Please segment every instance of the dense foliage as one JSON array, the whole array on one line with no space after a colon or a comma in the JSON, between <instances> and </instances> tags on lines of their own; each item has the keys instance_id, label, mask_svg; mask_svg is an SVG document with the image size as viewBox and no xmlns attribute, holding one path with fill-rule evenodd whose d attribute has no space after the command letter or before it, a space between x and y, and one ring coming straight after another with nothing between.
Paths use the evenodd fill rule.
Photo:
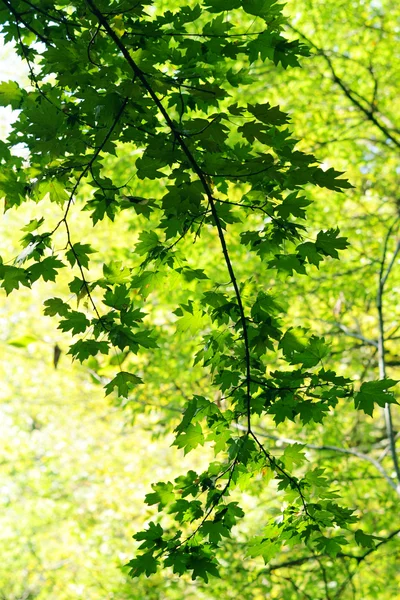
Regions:
<instances>
[{"instance_id":1,"label":"dense foliage","mask_svg":"<svg viewBox=\"0 0 400 600\"><path fill-rule=\"evenodd\" d=\"M128 567L130 576L161 576L177 583L167 593L180 595L190 577L204 597L236 597L238 588L244 597L368 598L381 589L378 576L369 576L364 586L353 583L362 565L396 538L399 531L384 513L396 514L400 478L391 408L396 377L386 370L396 366L394 346L399 325L395 308L387 318L383 305L397 292L390 282L400 246L396 238L399 223L395 181L390 179L399 142L384 53L366 50L384 35L378 10L360 18L354 8L353 38L332 49L334 33L316 26L327 8L313 3L290 27L275 1L185 3L80 1L52 3L4 0L0 16L4 35L27 65L30 86L11 81L0 83L0 103L19 111L7 141L2 143L0 184L7 215L30 209L17 255L3 256L0 273L5 294L50 282L51 290L44 301L44 314L59 319L59 329L72 337L69 352L117 403L156 432L174 433L174 445L185 454L203 447L200 456L166 480L154 483L144 499L153 515L133 537L139 543ZM365 468L354 491L348 487L361 473L348 459L359 459ZM336 260L349 243L346 267L339 272ZM164 597L156 582L139 594ZM358 235L373 226L378 235L375 241ZM294 114L294 138L289 117L278 103ZM348 170L355 189L336 168ZM394 569L386 593L396 586ZM53 366L58 367L59 347L55 346ZM370 477L378 478L379 486L372 492ZM349 156L358 159L353 173ZM343 205L352 219L342 219ZM347 64L360 64L361 74ZM14 347L28 343L10 340Z\"/></svg>"}]
</instances>

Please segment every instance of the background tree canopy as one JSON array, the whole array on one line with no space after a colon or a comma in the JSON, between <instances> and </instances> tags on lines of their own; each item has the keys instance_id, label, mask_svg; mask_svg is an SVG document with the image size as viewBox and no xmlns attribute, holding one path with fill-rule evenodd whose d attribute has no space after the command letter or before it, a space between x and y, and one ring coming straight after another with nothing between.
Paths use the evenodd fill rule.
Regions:
<instances>
[{"instance_id":1,"label":"background tree canopy","mask_svg":"<svg viewBox=\"0 0 400 600\"><path fill-rule=\"evenodd\" d=\"M399 8L395 2L290 2L284 7L273 0L187 2L79 0L1 0L0 13L4 57L12 67L0 84L0 103L10 123L0 145L0 193L4 207L0 269L2 368L2 545L6 552L0 568L3 599L309 598L314 600L395 598L398 591L400 469L396 452L399 316L397 280L400 251L398 182L400 137L397 59Z\"/></svg>"}]
</instances>

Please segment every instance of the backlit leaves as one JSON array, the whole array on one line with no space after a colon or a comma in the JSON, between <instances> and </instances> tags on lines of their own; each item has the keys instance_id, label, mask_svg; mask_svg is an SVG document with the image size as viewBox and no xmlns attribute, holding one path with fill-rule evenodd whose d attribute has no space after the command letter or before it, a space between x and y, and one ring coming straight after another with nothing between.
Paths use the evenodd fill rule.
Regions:
<instances>
[{"instance_id":1,"label":"backlit leaves","mask_svg":"<svg viewBox=\"0 0 400 600\"><path fill-rule=\"evenodd\" d=\"M191 422L185 429L185 430L178 434L174 443L179 448L184 448L184 454L186 454L199 445L204 445L205 438L200 423L193 424Z\"/></svg>"},{"instance_id":2,"label":"backlit leaves","mask_svg":"<svg viewBox=\"0 0 400 600\"><path fill-rule=\"evenodd\" d=\"M78 262L82 267L88 268L89 264L89 255L93 253L94 251L89 244L82 244L78 242L78 243L73 244L71 248L66 252L66 256L72 267Z\"/></svg>"},{"instance_id":3,"label":"backlit leaves","mask_svg":"<svg viewBox=\"0 0 400 600\"><path fill-rule=\"evenodd\" d=\"M24 269L8 265L0 264L0 274L1 286L5 291L8 296L13 290L17 290L21 286L30 286L29 279Z\"/></svg>"},{"instance_id":4,"label":"backlit leaves","mask_svg":"<svg viewBox=\"0 0 400 600\"><path fill-rule=\"evenodd\" d=\"M359 392L357 392L354 399L355 407L362 410L368 415L372 416L375 404L382 407L386 404L398 403L392 393L388 389L396 385L397 381L389 379L384 379L377 381L371 381L362 383Z\"/></svg>"},{"instance_id":5,"label":"backlit leaves","mask_svg":"<svg viewBox=\"0 0 400 600\"><path fill-rule=\"evenodd\" d=\"M143 383L143 381L137 376L131 373L127 372L121 371L105 386L106 395L109 395L116 387L118 395L122 397L127 398L131 389L138 384Z\"/></svg>"},{"instance_id":6,"label":"backlit leaves","mask_svg":"<svg viewBox=\"0 0 400 600\"><path fill-rule=\"evenodd\" d=\"M0 106L6 106L10 105L14 109L19 109L23 96L23 92L15 81L11 81L5 82L0 83Z\"/></svg>"},{"instance_id":7,"label":"backlit leaves","mask_svg":"<svg viewBox=\"0 0 400 600\"><path fill-rule=\"evenodd\" d=\"M30 201L37 212L23 229L22 251L0 268L1 284L7 294L37 281L56 282L60 271L66 279L56 296L45 301L44 315L59 318L59 329L74 337L68 354L89 367L94 380L105 383L105 392L143 409L144 420L164 397L172 399L163 427L175 432L174 446L185 455L196 449L204 456L204 468L155 485L144 501L160 515L133 538L139 543L135 557L128 564L131 576L150 576L163 566L206 582L219 575L219 558L232 536L232 528L245 517L243 508L229 497L236 488L255 496L272 477L283 508L279 520L260 524L266 533L252 545L250 555L270 561L284 543L305 543L315 551L335 557L347 540L331 527L345 528L353 522L351 514L330 500L334 496L322 475L310 470L303 445L294 443L279 451L256 434L255 422L271 428L284 422L318 423L351 392L349 382L324 369L330 350L324 338L287 324L288 305L277 282L307 274L310 265L319 267L326 258L335 258L349 245L336 228L309 235L305 225L311 201L301 187L316 185L337 192L352 187L333 167L322 171L315 156L297 148L289 127L290 117L258 90L259 72L266 60L287 69L310 52L300 40L286 38L282 6L275 0L211 0L193 6L149 7L143 2L131 7L106 6L104 2L70 0L54 7L44 3L39 18L28 2L10 12L7 2L0 14L9 39L13 40L23 60L30 56L29 72L37 78L25 91L12 81L0 85L0 104L20 110L1 156L0 192L8 208ZM356 406L371 415L373 404L389 402L391 381L363 383L355 399ZM105 220L94 261L90 232L79 238L73 230L83 210L89 212L94 226ZM51 205L48 233L42 233L42 205ZM13 156L11 149L22 143L28 159ZM147 384L157 398L140 397Z\"/></svg>"}]
</instances>

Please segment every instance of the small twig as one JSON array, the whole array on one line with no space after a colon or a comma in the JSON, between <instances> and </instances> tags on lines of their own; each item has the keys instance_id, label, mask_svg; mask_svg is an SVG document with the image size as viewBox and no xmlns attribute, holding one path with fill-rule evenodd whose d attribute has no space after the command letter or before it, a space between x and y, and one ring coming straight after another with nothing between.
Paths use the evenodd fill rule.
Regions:
<instances>
[{"instance_id":1,"label":"small twig","mask_svg":"<svg viewBox=\"0 0 400 600\"><path fill-rule=\"evenodd\" d=\"M398 230L399 224L399 217L398 216L389 228L384 240L383 251L379 274L376 304L378 315L378 353L379 375L380 379L386 379L386 370L384 326L383 298L385 285L392 270L397 256L400 249L400 241L398 241L390 263L385 272L385 265L389 240L396 225ZM397 488L400 494L400 467L397 455L396 446L396 441L394 431L390 404L386 403L384 409L386 428L394 468L398 482Z\"/></svg>"},{"instance_id":2,"label":"small twig","mask_svg":"<svg viewBox=\"0 0 400 600\"><path fill-rule=\"evenodd\" d=\"M366 344L378 348L378 342L374 340L367 338L360 333L355 332L351 330L346 326L339 322L335 321L330 321L321 319L317 319L320 321L334 326L341 330L346 336L354 338L360 340Z\"/></svg>"},{"instance_id":3,"label":"small twig","mask_svg":"<svg viewBox=\"0 0 400 600\"><path fill-rule=\"evenodd\" d=\"M287 480L291 482L292 486L296 488L299 494L305 513L310 520L315 521L315 518L310 515L304 495L300 484L297 479L288 474L284 468L280 466L275 458L267 451L263 445L258 439L254 432L250 430L250 434L253 438L270 465L271 468L276 470L280 472Z\"/></svg>"},{"instance_id":4,"label":"small twig","mask_svg":"<svg viewBox=\"0 0 400 600\"><path fill-rule=\"evenodd\" d=\"M386 138L391 140L400 149L400 142L386 126L375 116L375 111L371 109L368 101L361 97L363 101L368 107L364 106L356 96L360 96L353 90L349 88L337 74L331 59L325 51L316 45L313 41L300 31L290 24L288 27L307 42L311 46L317 51L319 55L323 57L327 64L331 72L333 81L337 84L351 103L358 108L358 110L384 134Z\"/></svg>"},{"instance_id":5,"label":"small twig","mask_svg":"<svg viewBox=\"0 0 400 600\"><path fill-rule=\"evenodd\" d=\"M392 488L400 495L400 491L397 485L382 466L379 461L368 455L353 448L345 448L329 445L317 445L300 440L277 436L267 433L264 431L257 431L258 436L273 440L287 445L300 444L307 448L319 451L332 451L353 456L369 462L378 470ZM241 430L245 430L244 426L237 424L236 427Z\"/></svg>"},{"instance_id":6,"label":"small twig","mask_svg":"<svg viewBox=\"0 0 400 600\"><path fill-rule=\"evenodd\" d=\"M396 529L385 538L383 539L373 547L369 549L362 555L358 556L342 554L338 554L338 556L341 556L355 559L357 562L357 566L349 575L339 588L335 596L339 600L341 599L341 595L346 586L352 581L357 572L360 563L364 561L371 553L375 552L378 548L392 540L394 537L400 533L400 529Z\"/></svg>"}]
</instances>

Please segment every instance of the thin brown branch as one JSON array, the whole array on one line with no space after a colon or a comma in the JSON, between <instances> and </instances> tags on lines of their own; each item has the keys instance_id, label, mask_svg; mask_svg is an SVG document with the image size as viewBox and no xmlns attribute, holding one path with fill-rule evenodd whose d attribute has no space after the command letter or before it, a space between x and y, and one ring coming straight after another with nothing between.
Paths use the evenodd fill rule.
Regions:
<instances>
[{"instance_id":1,"label":"thin brown branch","mask_svg":"<svg viewBox=\"0 0 400 600\"><path fill-rule=\"evenodd\" d=\"M363 103L359 99L359 94L350 88L337 73L331 59L326 52L322 49L303 33L293 26L289 24L289 28L301 37L323 57L327 64L332 76L334 83L338 85L350 102L370 121L398 148L400 148L400 140L396 138L393 134L376 115L369 102L362 97Z\"/></svg>"},{"instance_id":2,"label":"thin brown branch","mask_svg":"<svg viewBox=\"0 0 400 600\"><path fill-rule=\"evenodd\" d=\"M309 513L306 500L304 496L303 491L301 488L301 485L297 479L289 474L284 468L280 466L276 459L267 451L262 443L258 439L258 438L252 430L250 430L250 434L253 438L263 454L267 460L271 468L279 472L291 483L292 487L296 488L299 494L300 499L302 503L305 513L310 520L315 521L315 518Z\"/></svg>"},{"instance_id":3,"label":"thin brown branch","mask_svg":"<svg viewBox=\"0 0 400 600\"><path fill-rule=\"evenodd\" d=\"M397 256L400 249L400 241L397 242L395 250L387 268L385 268L389 241L395 227L399 228L399 219L398 216L389 228L384 241L383 250L379 274L376 304L378 315L378 357L379 373L380 379L386 379L386 373L385 338L383 301L385 285L392 270ZM394 468L398 482L398 489L400 494L400 467L397 455L396 442L390 403L385 403L384 412L387 435L390 447L390 451Z\"/></svg>"},{"instance_id":4,"label":"thin brown branch","mask_svg":"<svg viewBox=\"0 0 400 600\"><path fill-rule=\"evenodd\" d=\"M350 330L348 327L337 321L330 321L322 319L317 319L323 323L330 324L337 328L345 334L346 336L357 339L361 341L366 345L370 345L376 348L378 347L378 341L367 338L363 335L361 333Z\"/></svg>"},{"instance_id":5,"label":"thin brown branch","mask_svg":"<svg viewBox=\"0 0 400 600\"><path fill-rule=\"evenodd\" d=\"M165 121L175 139L176 143L180 146L193 170L199 179L201 183L209 204L216 227L225 261L234 290L239 311L243 334L243 338L245 349L246 376L247 386L247 412L248 430L250 433L251 425L251 393L250 388L251 382L250 371L250 352L247 325L241 294L239 287L226 244L224 232L219 217L212 192L206 176L203 172L181 134L177 131L171 118L166 110L144 74L133 59L127 48L110 25L105 17L92 0L86 0L86 1L92 12L97 18L124 57L134 75L142 83L143 87L152 99Z\"/></svg>"},{"instance_id":6,"label":"thin brown branch","mask_svg":"<svg viewBox=\"0 0 400 600\"><path fill-rule=\"evenodd\" d=\"M368 455L354 448L345 448L329 445L318 445L305 442L301 440L278 436L262 431L257 431L257 436L267 438L286 445L300 444L307 448L318 451L331 451L356 457L369 462L380 472L392 489L393 489L400 495L400 491L396 483L388 474L379 461ZM236 428L243 430L246 428L237 423Z\"/></svg>"},{"instance_id":7,"label":"thin brown branch","mask_svg":"<svg viewBox=\"0 0 400 600\"><path fill-rule=\"evenodd\" d=\"M355 569L350 573L346 579L339 588L335 596L339 600L340 600L342 593L348 584L351 583L358 570L359 565L371 554L379 549L383 545L390 541L400 533L400 529L396 529L378 543L374 547L369 549L362 555L358 556L342 554L338 554L338 556L355 559L357 561L357 565Z\"/></svg>"}]
</instances>

